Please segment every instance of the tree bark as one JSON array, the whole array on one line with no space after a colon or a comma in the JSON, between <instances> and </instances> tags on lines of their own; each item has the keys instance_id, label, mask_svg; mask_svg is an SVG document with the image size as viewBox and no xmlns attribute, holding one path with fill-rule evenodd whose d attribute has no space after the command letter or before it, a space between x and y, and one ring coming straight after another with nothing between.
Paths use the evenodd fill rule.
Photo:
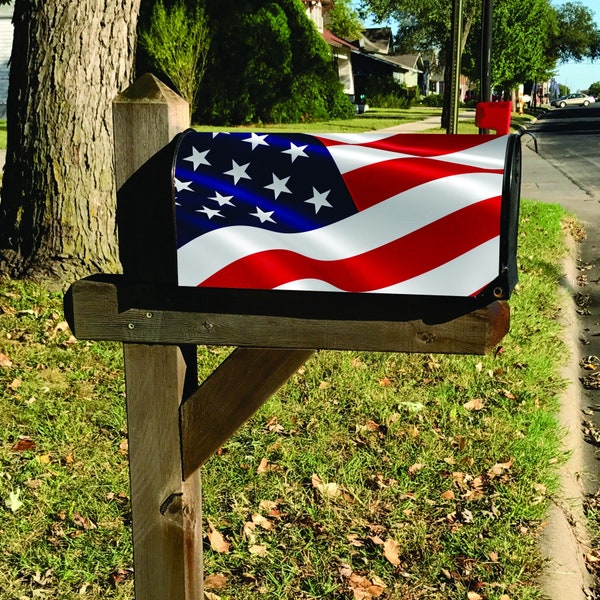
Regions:
<instances>
[{"instance_id":1,"label":"tree bark","mask_svg":"<svg viewBox=\"0 0 600 600\"><path fill-rule=\"evenodd\" d=\"M135 33L140 0L16 0L13 19L14 32L7 111L8 146L0 206L0 266L13 277L25 277L60 284L97 271L116 272L119 268L116 234L111 102L115 96L131 82L135 50Z\"/></svg>"}]
</instances>

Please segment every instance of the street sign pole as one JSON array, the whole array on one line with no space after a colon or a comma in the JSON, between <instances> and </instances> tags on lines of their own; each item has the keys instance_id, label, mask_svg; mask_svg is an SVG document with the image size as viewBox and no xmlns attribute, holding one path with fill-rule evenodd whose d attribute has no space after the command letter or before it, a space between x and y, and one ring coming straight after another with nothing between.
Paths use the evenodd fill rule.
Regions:
<instances>
[{"instance_id":1,"label":"street sign pole","mask_svg":"<svg viewBox=\"0 0 600 600\"><path fill-rule=\"evenodd\" d=\"M447 133L452 134L458 133L458 115L460 88L461 65L462 45L462 28L463 0L454 0L453 4L452 19L452 50L450 112Z\"/></svg>"}]
</instances>

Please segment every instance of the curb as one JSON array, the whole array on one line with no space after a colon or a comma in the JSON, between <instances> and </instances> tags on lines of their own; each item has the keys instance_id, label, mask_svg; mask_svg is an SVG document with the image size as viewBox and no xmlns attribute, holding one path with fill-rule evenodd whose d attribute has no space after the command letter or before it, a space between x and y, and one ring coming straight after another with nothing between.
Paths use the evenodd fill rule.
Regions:
<instances>
[{"instance_id":1,"label":"curb","mask_svg":"<svg viewBox=\"0 0 600 600\"><path fill-rule=\"evenodd\" d=\"M594 580L587 568L586 555L591 547L583 506L585 493L580 482L587 474L581 446L581 390L578 383L579 363L577 316L572 298L576 283L576 247L573 238L567 237L568 255L563 264L564 272L561 283L563 300L561 324L564 328L564 338L571 357L560 373L569 384L562 397L559 419L564 431L564 452L570 456L559 471L561 489L553 499L548 512L547 525L539 539L539 548L548 563L538 581L545 600L590 600L593 596Z\"/></svg>"}]
</instances>

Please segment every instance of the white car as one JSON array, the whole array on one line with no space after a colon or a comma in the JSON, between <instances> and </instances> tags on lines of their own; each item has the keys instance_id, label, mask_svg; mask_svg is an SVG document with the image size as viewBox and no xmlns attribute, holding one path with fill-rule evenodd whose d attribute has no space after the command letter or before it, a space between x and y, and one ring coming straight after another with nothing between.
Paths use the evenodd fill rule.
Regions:
<instances>
[{"instance_id":1,"label":"white car","mask_svg":"<svg viewBox=\"0 0 600 600\"><path fill-rule=\"evenodd\" d=\"M556 99L551 102L551 106L554 106L560 108L564 108L567 106L582 106L586 107L593 103L597 100L592 96L587 95L582 93L573 93Z\"/></svg>"}]
</instances>

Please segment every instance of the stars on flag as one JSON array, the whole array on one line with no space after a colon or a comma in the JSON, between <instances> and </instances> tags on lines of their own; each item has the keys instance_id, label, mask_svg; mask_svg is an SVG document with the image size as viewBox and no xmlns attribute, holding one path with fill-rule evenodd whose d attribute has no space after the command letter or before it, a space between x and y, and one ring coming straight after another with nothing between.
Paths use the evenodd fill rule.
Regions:
<instances>
[{"instance_id":1,"label":"stars on flag","mask_svg":"<svg viewBox=\"0 0 600 600\"><path fill-rule=\"evenodd\" d=\"M308 158L308 155L303 151L308 147L307 145L299 146L290 141L290 149L281 152L287 154L291 155L291 161L292 163L297 159L295 158L301 157Z\"/></svg>"},{"instance_id":2,"label":"stars on flag","mask_svg":"<svg viewBox=\"0 0 600 600\"><path fill-rule=\"evenodd\" d=\"M237 185L240 179L252 179L246 172L247 168L250 166L250 162L243 165L239 165L235 160L232 160L232 169L223 174L232 176L234 179L234 183Z\"/></svg>"},{"instance_id":3,"label":"stars on flag","mask_svg":"<svg viewBox=\"0 0 600 600\"><path fill-rule=\"evenodd\" d=\"M227 135L197 132L186 132L180 144L176 163L174 184L178 223L186 223L178 232L178 244L184 244L200 232L206 233L223 227L236 226L258 227L283 233L307 231L331 224L356 212L356 207L329 152L318 138L304 134L232 132Z\"/></svg>"},{"instance_id":4,"label":"stars on flag","mask_svg":"<svg viewBox=\"0 0 600 600\"><path fill-rule=\"evenodd\" d=\"M175 188L177 192L180 192L184 190L189 191L193 191L190 186L192 183L192 181L181 181L176 178L174 178L174 182Z\"/></svg>"},{"instance_id":5,"label":"stars on flag","mask_svg":"<svg viewBox=\"0 0 600 600\"><path fill-rule=\"evenodd\" d=\"M313 204L315 209L315 214L317 214L321 208L326 207L332 208L332 205L328 202L327 198L331 190L328 190L324 192L320 192L313 186L313 197L305 201L307 203Z\"/></svg>"},{"instance_id":6,"label":"stars on flag","mask_svg":"<svg viewBox=\"0 0 600 600\"><path fill-rule=\"evenodd\" d=\"M258 146L270 146L265 140L267 137L267 135L259 135L255 133L252 133L250 138L242 140L244 142L251 143L253 152Z\"/></svg>"},{"instance_id":7,"label":"stars on flag","mask_svg":"<svg viewBox=\"0 0 600 600\"><path fill-rule=\"evenodd\" d=\"M202 209L199 209L194 212L200 213L204 213L208 218L210 221L213 217L217 217L226 218L220 213L222 212L218 209L211 209L207 207L202 207Z\"/></svg>"},{"instance_id":8,"label":"stars on flag","mask_svg":"<svg viewBox=\"0 0 600 600\"><path fill-rule=\"evenodd\" d=\"M193 166L193 170L196 171L200 165L205 165L210 166L210 162L205 158L211 150L207 150L200 153L194 146L192 149L192 153L189 157L185 157L183 160L191 162Z\"/></svg>"},{"instance_id":9,"label":"stars on flag","mask_svg":"<svg viewBox=\"0 0 600 600\"><path fill-rule=\"evenodd\" d=\"M215 191L215 196L209 197L208 198L209 200L213 200L217 202L218 202L219 206L223 206L227 205L231 206L235 206L231 201L233 198L233 196L225 196L220 193L221 192Z\"/></svg>"},{"instance_id":10,"label":"stars on flag","mask_svg":"<svg viewBox=\"0 0 600 600\"><path fill-rule=\"evenodd\" d=\"M271 189L274 193L275 199L277 199L281 193L292 193L287 186L290 176L281 179L273 173L272 176L273 180L271 184L270 184L263 187L267 189Z\"/></svg>"},{"instance_id":11,"label":"stars on flag","mask_svg":"<svg viewBox=\"0 0 600 600\"><path fill-rule=\"evenodd\" d=\"M256 207L256 213L249 213L253 216L257 217L261 223L270 222L274 223L276 222L272 217L274 211L263 211L260 207Z\"/></svg>"}]
</instances>

